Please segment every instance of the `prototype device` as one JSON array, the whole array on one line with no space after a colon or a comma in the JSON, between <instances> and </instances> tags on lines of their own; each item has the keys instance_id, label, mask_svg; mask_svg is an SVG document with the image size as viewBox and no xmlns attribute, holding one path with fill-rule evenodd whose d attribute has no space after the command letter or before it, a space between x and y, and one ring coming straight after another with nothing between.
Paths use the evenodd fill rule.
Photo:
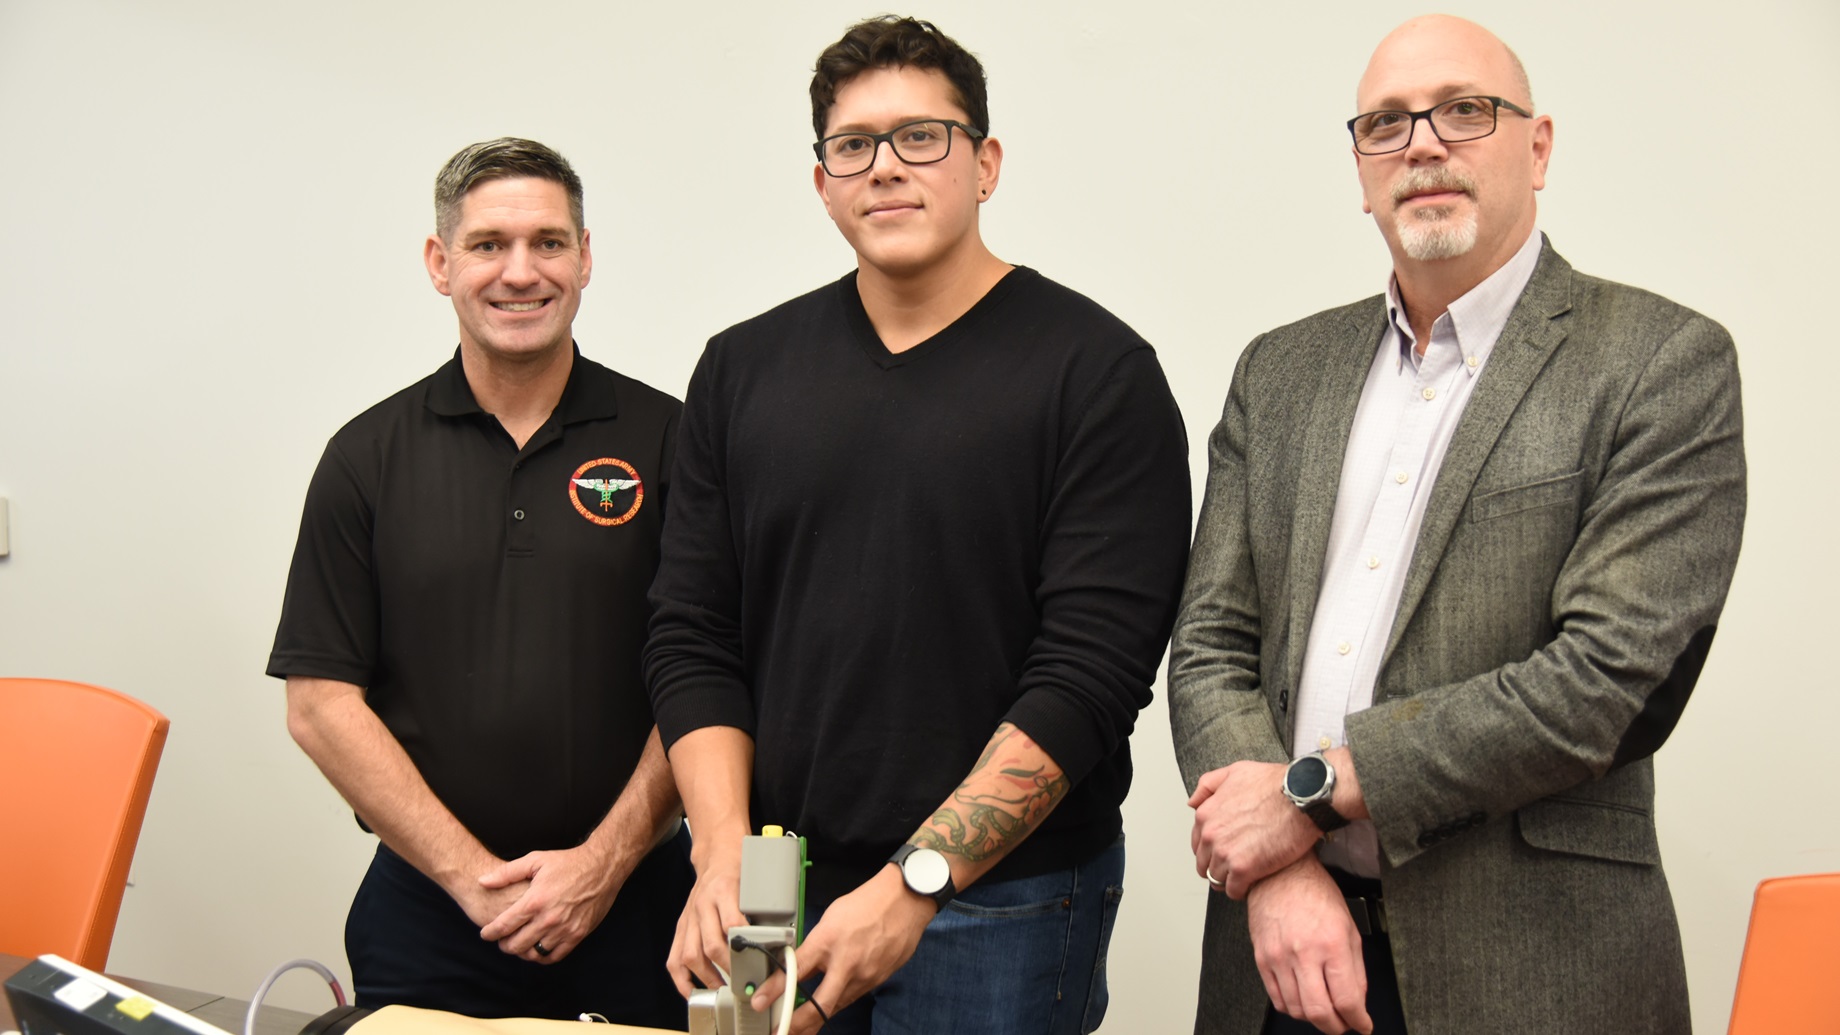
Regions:
<instances>
[{"instance_id":1,"label":"prototype device","mask_svg":"<svg viewBox=\"0 0 1840 1035\"><path fill-rule=\"evenodd\" d=\"M730 970L720 988L694 992L689 1001L690 1035L767 1035L774 1013L780 1014L779 1030L787 1029L797 994L796 946L804 934L804 872L808 864L805 840L771 825L762 828L762 835L745 837L742 847L738 907L750 923L729 928ZM764 1011L754 1011L750 999L776 968L787 973L785 993Z\"/></svg>"},{"instance_id":2,"label":"prototype device","mask_svg":"<svg viewBox=\"0 0 1840 1035\"><path fill-rule=\"evenodd\" d=\"M22 1035L225 1035L229 1033L126 986L55 955L43 955L5 981L6 994Z\"/></svg>"}]
</instances>

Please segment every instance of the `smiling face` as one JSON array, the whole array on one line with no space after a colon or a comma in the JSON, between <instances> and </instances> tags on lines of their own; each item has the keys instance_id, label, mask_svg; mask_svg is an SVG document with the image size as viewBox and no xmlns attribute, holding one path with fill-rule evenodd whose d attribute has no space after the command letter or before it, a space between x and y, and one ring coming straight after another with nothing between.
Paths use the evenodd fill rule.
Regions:
<instances>
[{"instance_id":1,"label":"smiling face","mask_svg":"<svg viewBox=\"0 0 1840 1035\"><path fill-rule=\"evenodd\" d=\"M978 148L961 130L954 129L950 152L941 162L906 165L887 144L879 145L873 164L863 173L848 177L830 177L820 164L814 170L815 186L830 216L857 253L860 265L892 279L918 278L953 262L984 254L977 224L978 205L994 192L1001 163L1001 146L991 139ZM838 89L825 132L826 136L851 131L878 133L921 119L968 120L943 72L904 67L867 70Z\"/></svg>"},{"instance_id":2,"label":"smiling face","mask_svg":"<svg viewBox=\"0 0 1840 1035\"><path fill-rule=\"evenodd\" d=\"M435 289L452 298L459 322L462 349L485 359L524 362L544 357L571 345L572 323L592 268L588 232L575 227L564 186L549 180L527 177L489 180L475 185L465 196L449 240L433 235L425 243L425 261Z\"/></svg>"},{"instance_id":3,"label":"smiling face","mask_svg":"<svg viewBox=\"0 0 1840 1035\"><path fill-rule=\"evenodd\" d=\"M1412 263L1451 262L1474 264L1477 283L1505 263L1533 232L1536 213L1535 192L1542 189L1552 141L1550 117L1527 118L1503 109L1493 135L1449 145L1439 140L1427 120L1416 120L1406 149L1383 155L1356 155L1365 211L1373 215L1400 268ZM1406 23L1386 38L1375 52L1356 94L1359 113L1386 109L1421 111L1449 99L1473 95L1499 96L1532 111L1523 73L1505 45L1481 27L1460 19L1434 15Z\"/></svg>"}]
</instances>

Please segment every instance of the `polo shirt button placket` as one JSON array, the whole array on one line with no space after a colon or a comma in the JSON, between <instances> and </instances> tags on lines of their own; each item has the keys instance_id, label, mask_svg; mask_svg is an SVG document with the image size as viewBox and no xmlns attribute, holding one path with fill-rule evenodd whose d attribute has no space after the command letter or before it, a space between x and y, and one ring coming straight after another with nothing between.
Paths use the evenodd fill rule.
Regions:
<instances>
[{"instance_id":1,"label":"polo shirt button placket","mask_svg":"<svg viewBox=\"0 0 1840 1035\"><path fill-rule=\"evenodd\" d=\"M532 556L535 551L535 521L527 520L531 515L528 508L516 501L529 496L533 490L532 479L523 476L524 459L520 457L513 461L506 483L506 503L510 504L507 509L510 517L506 538L509 554L513 556Z\"/></svg>"}]
</instances>

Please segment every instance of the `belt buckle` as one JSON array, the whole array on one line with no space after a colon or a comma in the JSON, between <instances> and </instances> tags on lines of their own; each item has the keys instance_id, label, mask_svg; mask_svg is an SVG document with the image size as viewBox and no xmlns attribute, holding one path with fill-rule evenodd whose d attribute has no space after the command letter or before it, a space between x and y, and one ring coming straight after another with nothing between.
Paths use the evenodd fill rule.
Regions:
<instances>
[{"instance_id":1,"label":"belt buckle","mask_svg":"<svg viewBox=\"0 0 1840 1035\"><path fill-rule=\"evenodd\" d=\"M1357 929L1364 938L1371 938L1377 933L1384 935L1389 930L1383 900L1364 896L1343 896Z\"/></svg>"}]
</instances>

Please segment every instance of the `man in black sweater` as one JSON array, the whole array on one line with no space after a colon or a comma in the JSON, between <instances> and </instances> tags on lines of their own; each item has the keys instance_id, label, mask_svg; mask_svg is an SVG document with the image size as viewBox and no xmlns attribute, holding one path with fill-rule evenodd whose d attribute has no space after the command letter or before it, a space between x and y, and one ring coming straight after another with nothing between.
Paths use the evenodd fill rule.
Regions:
<instances>
[{"instance_id":1,"label":"man in black sweater","mask_svg":"<svg viewBox=\"0 0 1840 1035\"><path fill-rule=\"evenodd\" d=\"M989 136L983 70L974 57L925 22L884 17L859 24L821 55L812 88L819 196L859 259L851 275L714 337L688 389L645 662L654 708L696 836L697 887L679 925L670 969L686 995L693 976L713 988L737 911L740 842L756 822L785 825L810 839L812 928L799 954L801 972L823 972L793 1032L906 1030L1087 1032L1106 1009L1103 960L1123 880L1121 805L1131 777L1127 740L1165 647L1185 567L1190 511L1185 429L1153 350L1123 323L1086 298L992 255L979 237L978 210L998 185L1002 146ZM754 999L763 1008L779 993L777 976Z\"/></svg>"}]
</instances>

